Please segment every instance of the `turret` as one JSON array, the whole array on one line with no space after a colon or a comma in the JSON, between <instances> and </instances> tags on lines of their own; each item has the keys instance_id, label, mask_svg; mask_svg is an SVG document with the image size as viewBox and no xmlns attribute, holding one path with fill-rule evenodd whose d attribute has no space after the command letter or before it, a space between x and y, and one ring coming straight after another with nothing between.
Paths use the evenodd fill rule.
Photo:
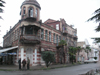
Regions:
<instances>
[{"instance_id":1,"label":"turret","mask_svg":"<svg viewBox=\"0 0 100 75\"><path fill-rule=\"evenodd\" d=\"M29 19L33 20L38 21L40 20L40 12L41 8L39 4L36 0L26 0L22 3L21 7L21 11L20 16L21 14L21 19L26 19L31 20Z\"/></svg>"}]
</instances>

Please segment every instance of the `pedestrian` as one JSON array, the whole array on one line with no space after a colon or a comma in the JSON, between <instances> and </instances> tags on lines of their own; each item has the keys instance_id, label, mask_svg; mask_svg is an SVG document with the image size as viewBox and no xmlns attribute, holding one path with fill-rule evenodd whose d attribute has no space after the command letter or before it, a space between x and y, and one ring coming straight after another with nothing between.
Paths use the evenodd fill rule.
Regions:
<instances>
[{"instance_id":1,"label":"pedestrian","mask_svg":"<svg viewBox=\"0 0 100 75\"><path fill-rule=\"evenodd\" d=\"M21 68L21 58L19 58L18 62L19 66L19 71Z\"/></svg>"},{"instance_id":2,"label":"pedestrian","mask_svg":"<svg viewBox=\"0 0 100 75\"><path fill-rule=\"evenodd\" d=\"M22 62L23 65L23 69L25 69L26 62L25 58Z\"/></svg>"},{"instance_id":3,"label":"pedestrian","mask_svg":"<svg viewBox=\"0 0 100 75\"><path fill-rule=\"evenodd\" d=\"M29 71L30 67L30 60L28 56L27 58L27 68Z\"/></svg>"}]
</instances>

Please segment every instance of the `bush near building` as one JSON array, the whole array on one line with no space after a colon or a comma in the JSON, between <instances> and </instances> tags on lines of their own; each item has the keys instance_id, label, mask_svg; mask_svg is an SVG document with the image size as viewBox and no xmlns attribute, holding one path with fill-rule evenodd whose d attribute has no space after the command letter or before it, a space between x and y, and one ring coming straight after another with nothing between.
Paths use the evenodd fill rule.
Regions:
<instances>
[{"instance_id":1,"label":"bush near building","mask_svg":"<svg viewBox=\"0 0 100 75\"><path fill-rule=\"evenodd\" d=\"M55 59L54 52L50 51L45 51L41 53L42 57L42 58L45 62L47 68L53 61L54 63Z\"/></svg>"}]
</instances>

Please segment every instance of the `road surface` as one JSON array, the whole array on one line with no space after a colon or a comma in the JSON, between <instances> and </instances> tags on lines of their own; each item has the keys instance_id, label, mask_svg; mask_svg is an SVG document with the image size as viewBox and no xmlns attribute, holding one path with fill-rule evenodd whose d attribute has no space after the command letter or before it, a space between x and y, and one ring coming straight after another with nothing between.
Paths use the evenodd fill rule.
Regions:
<instances>
[{"instance_id":1,"label":"road surface","mask_svg":"<svg viewBox=\"0 0 100 75\"><path fill-rule=\"evenodd\" d=\"M85 64L76 66L61 68L48 70L44 70L30 71L25 70L27 71L0 71L0 75L78 75L83 74L91 70L99 69L100 67L100 63L93 63L89 64Z\"/></svg>"}]
</instances>

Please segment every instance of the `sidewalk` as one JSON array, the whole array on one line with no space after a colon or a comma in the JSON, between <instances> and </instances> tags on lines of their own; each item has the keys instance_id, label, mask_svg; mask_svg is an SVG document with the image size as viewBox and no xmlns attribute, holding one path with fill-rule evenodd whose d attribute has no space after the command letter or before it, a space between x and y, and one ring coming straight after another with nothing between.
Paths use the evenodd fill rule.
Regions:
<instances>
[{"instance_id":1,"label":"sidewalk","mask_svg":"<svg viewBox=\"0 0 100 75\"><path fill-rule=\"evenodd\" d=\"M0 70L10 71L14 71L15 70L16 71L20 69L18 69L19 67L15 65L0 65ZM50 69L60 68L73 66L80 65L82 64L59 64L55 65L51 65L47 68ZM45 65L43 66L32 66L31 65L30 70L46 70L47 69Z\"/></svg>"}]
</instances>

